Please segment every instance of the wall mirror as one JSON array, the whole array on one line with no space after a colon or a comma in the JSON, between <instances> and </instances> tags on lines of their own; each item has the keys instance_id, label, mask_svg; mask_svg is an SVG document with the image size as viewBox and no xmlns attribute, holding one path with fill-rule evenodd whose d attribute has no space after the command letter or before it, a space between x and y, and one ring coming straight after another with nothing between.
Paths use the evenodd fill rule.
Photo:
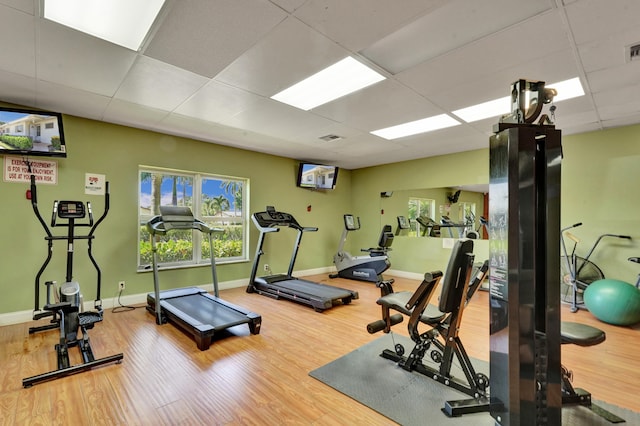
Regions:
<instances>
[{"instance_id":1,"label":"wall mirror","mask_svg":"<svg viewBox=\"0 0 640 426\"><path fill-rule=\"evenodd\" d=\"M488 197L489 184L449 187L387 191L381 193L381 226L387 224L392 225L397 237L438 238L458 238L467 237L479 239L487 239Z\"/></svg>"}]
</instances>

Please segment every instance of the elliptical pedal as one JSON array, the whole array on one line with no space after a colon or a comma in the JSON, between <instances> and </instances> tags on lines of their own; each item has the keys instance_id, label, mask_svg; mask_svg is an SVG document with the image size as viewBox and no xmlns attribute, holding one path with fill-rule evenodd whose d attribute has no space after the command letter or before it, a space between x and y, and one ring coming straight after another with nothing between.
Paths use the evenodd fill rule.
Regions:
<instances>
[{"instance_id":1,"label":"elliptical pedal","mask_svg":"<svg viewBox=\"0 0 640 426\"><path fill-rule=\"evenodd\" d=\"M80 326L87 328L92 328L94 324L103 321L103 315L98 312L94 312L88 311L90 312L82 312L78 314Z\"/></svg>"}]
</instances>

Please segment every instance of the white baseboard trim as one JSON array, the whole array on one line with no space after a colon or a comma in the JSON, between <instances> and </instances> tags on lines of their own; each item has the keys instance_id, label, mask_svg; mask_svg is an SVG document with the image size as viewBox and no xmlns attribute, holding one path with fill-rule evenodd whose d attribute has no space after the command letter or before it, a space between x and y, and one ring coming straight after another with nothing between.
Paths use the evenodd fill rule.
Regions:
<instances>
[{"instance_id":1,"label":"white baseboard trim","mask_svg":"<svg viewBox=\"0 0 640 426\"><path fill-rule=\"evenodd\" d=\"M390 269L384 273L387 274L392 275L396 277L403 278L412 279L421 281L424 277L424 274L396 270Z\"/></svg>"},{"instance_id":2,"label":"white baseboard trim","mask_svg":"<svg viewBox=\"0 0 640 426\"><path fill-rule=\"evenodd\" d=\"M154 290L150 288L149 292L130 295L124 295L120 296L119 301L117 296L110 298L102 298L102 306L104 310L110 309L117 306L125 306L146 304L146 295ZM33 311L29 310L0 314L0 326L10 325L29 322L33 320ZM219 283L219 290L223 290L228 289L246 286L248 283L248 279L238 279ZM333 267L326 267L324 268L319 268L302 271L296 271L294 275L302 276L319 274L333 271ZM83 307L85 311L94 310L94 301L88 302L84 302ZM213 283L204 285L196 286L208 292L213 292Z\"/></svg>"}]
</instances>

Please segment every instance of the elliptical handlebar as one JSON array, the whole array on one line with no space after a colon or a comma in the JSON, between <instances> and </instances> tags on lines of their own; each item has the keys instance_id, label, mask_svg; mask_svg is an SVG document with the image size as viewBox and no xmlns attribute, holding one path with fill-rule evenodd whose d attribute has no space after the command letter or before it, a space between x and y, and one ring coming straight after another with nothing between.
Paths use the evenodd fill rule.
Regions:
<instances>
[{"instance_id":1,"label":"elliptical handlebar","mask_svg":"<svg viewBox=\"0 0 640 426\"><path fill-rule=\"evenodd\" d=\"M37 201L37 189L35 179L35 175L31 174L30 179L30 195L32 207L35 214L38 220L39 221L48 237L52 237L51 231L42 217L39 211ZM54 205L52 220L55 217L57 209L57 205Z\"/></svg>"},{"instance_id":2,"label":"elliptical handlebar","mask_svg":"<svg viewBox=\"0 0 640 426\"><path fill-rule=\"evenodd\" d=\"M33 211L46 234L45 239L48 243L48 255L35 278L34 319L41 317L39 298L40 280L52 257L52 241L66 240L72 248L74 240L88 240L88 256L97 273L96 298L94 305L101 314L101 270L92 253L92 241L94 237L94 233L98 226L107 216L110 205L109 182L105 182L105 200L104 211L98 220L94 223L90 201L86 203L89 219L87 223L76 223L74 219L85 218L84 203L77 201L54 201L52 210L51 227L64 227L69 229L67 235L53 235L50 228L42 217L38 207L36 177L32 172L30 178L30 197ZM67 251L67 270L65 280L72 281L73 249ZM76 227L90 227L89 232L85 235L76 236L72 230ZM58 217L67 219L66 223L55 223ZM62 203L65 214L64 216L59 212ZM76 210L71 210L68 206L74 206ZM29 172L32 168L28 162Z\"/></svg>"}]
</instances>

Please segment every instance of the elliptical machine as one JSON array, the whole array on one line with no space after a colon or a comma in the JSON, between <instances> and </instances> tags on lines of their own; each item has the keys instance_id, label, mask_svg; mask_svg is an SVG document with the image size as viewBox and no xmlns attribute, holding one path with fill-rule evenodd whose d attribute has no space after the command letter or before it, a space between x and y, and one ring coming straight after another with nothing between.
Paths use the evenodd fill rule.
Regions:
<instances>
[{"instance_id":1,"label":"elliptical machine","mask_svg":"<svg viewBox=\"0 0 640 426\"><path fill-rule=\"evenodd\" d=\"M382 281L383 279L381 274L390 267L390 263L387 253L391 248L394 236L391 225L385 225L382 230L378 244L378 247L365 249L361 250L370 254L359 256L353 256L348 252L343 249L349 232L359 230L360 228L360 219L350 214L344 214L344 226L338 250L333 260L337 270L337 273L329 275L330 279L339 277L344 278L376 283Z\"/></svg>"},{"instance_id":2,"label":"elliptical machine","mask_svg":"<svg viewBox=\"0 0 640 426\"><path fill-rule=\"evenodd\" d=\"M79 201L54 201L51 220L51 227L63 227L67 229L67 234L58 236L53 234L38 210L35 176L31 174L30 194L33 211L45 231L48 248L48 255L35 278L35 299L33 319L37 320L48 317L53 317L48 325L29 328L29 334L59 328L59 342L55 346L57 361L57 369L52 371L23 379L23 387L27 388L39 383L86 371L98 366L113 362L120 363L124 357L122 353L98 359L95 359L87 331L103 320L102 302L100 298L101 282L101 271L92 253L92 243L97 226L106 218L109 208L109 187L106 183L104 212L95 223L90 204ZM95 311L82 312L82 297L79 283L73 280L73 260L74 244L75 240L87 240L89 257L97 273L97 291L94 306ZM52 258L54 241L65 241L67 245L66 274L65 283L58 287L56 281L46 281L46 303L41 310L39 299L41 277ZM83 360L82 364L71 365L69 357L69 347L78 346ZM75 235L76 227L89 227L89 232L85 235ZM76 222L78 220L85 220L88 215L88 221ZM55 301L50 300L53 293Z\"/></svg>"}]
</instances>

